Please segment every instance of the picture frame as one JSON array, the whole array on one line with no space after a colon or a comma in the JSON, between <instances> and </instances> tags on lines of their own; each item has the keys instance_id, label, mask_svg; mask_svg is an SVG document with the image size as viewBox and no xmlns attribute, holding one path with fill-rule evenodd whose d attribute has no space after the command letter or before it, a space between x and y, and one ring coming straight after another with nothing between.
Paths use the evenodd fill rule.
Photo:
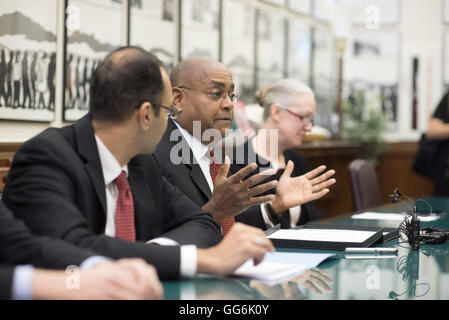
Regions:
<instances>
[{"instance_id":1,"label":"picture frame","mask_svg":"<svg viewBox=\"0 0 449 320\"><path fill-rule=\"evenodd\" d=\"M138 46L157 56L168 73L170 73L178 59L177 54L178 2L178 0L140 0L140 6L131 6L130 11L130 24L129 37L130 45ZM158 32L151 32L156 30Z\"/></svg>"},{"instance_id":2,"label":"picture frame","mask_svg":"<svg viewBox=\"0 0 449 320\"><path fill-rule=\"evenodd\" d=\"M57 12L57 0L39 0L33 1L19 0L3 2L0 8L0 119L40 122L52 122L55 117L56 78L57 30L56 16Z\"/></svg>"},{"instance_id":3,"label":"picture frame","mask_svg":"<svg viewBox=\"0 0 449 320\"><path fill-rule=\"evenodd\" d=\"M181 4L180 36L179 55L181 61L192 57L203 57L215 60L220 60L220 0L182 0Z\"/></svg>"},{"instance_id":4,"label":"picture frame","mask_svg":"<svg viewBox=\"0 0 449 320\"><path fill-rule=\"evenodd\" d=\"M233 24L224 24L223 31L223 62L232 74L236 88L235 90L240 97L239 100L247 104L254 102L254 89L255 62L254 58L255 42L255 8L249 4L240 1L230 0L225 0L223 4L223 18L226 22L228 16L233 16Z\"/></svg>"},{"instance_id":5,"label":"picture frame","mask_svg":"<svg viewBox=\"0 0 449 320\"><path fill-rule=\"evenodd\" d=\"M90 80L95 69L105 56L121 45L122 2L111 0L98 0L94 2L86 0L65 0L65 11L66 15L65 32L64 63L63 120L67 122L72 122L77 120L87 114L89 107ZM97 24L98 17L102 17L103 21L101 25Z\"/></svg>"}]
</instances>

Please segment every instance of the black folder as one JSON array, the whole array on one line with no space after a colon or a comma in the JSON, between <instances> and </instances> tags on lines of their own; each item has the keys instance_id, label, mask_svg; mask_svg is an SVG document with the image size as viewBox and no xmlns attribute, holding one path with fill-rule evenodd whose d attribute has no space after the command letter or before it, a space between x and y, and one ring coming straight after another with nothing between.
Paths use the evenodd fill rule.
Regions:
<instances>
[{"instance_id":1,"label":"black folder","mask_svg":"<svg viewBox=\"0 0 449 320\"><path fill-rule=\"evenodd\" d=\"M300 226L288 230L312 229L321 230L337 230L360 231L370 231L374 233L363 241L359 242L356 241L352 242L339 242L322 240L324 241L314 240L315 241L292 239L284 239L276 238L276 233L280 230L286 230L284 229L280 229L279 225L265 231L265 233L270 239L275 247L282 248L310 249L321 250L338 250L336 251L344 250L348 247L369 247L379 241L382 241L383 233L383 228L374 226L364 226L342 225L327 225L312 224Z\"/></svg>"}]
</instances>

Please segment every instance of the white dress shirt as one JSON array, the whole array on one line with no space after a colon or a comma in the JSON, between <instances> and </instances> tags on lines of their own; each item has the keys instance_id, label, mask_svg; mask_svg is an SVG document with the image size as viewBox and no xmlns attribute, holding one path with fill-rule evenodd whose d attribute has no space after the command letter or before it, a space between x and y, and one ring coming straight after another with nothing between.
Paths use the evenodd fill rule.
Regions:
<instances>
[{"instance_id":1,"label":"white dress shirt","mask_svg":"<svg viewBox=\"0 0 449 320\"><path fill-rule=\"evenodd\" d=\"M103 143L97 135L95 135L96 142L102 169L105 184L106 198L106 220L105 235L112 237L115 237L115 217L116 205L118 197L118 189L116 185L113 181L120 175L122 171L126 171L126 176L128 176L128 169L127 165L121 167L117 160ZM181 260L180 272L183 277L191 277L196 274L197 264L197 250L195 245L182 245L180 262ZM180 245L175 241L168 238L157 238L149 241L146 243L156 243L160 245Z\"/></svg>"}]
</instances>

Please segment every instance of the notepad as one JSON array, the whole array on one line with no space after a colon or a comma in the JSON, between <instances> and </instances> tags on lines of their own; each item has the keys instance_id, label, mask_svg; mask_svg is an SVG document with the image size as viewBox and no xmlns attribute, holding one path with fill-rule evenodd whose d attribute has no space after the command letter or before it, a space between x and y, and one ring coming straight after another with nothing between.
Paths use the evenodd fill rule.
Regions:
<instances>
[{"instance_id":1,"label":"notepad","mask_svg":"<svg viewBox=\"0 0 449 320\"><path fill-rule=\"evenodd\" d=\"M268 236L268 238L273 239L293 240L312 241L339 242L363 242L373 236L377 232L375 231L349 230L331 229L281 229L276 232Z\"/></svg>"},{"instance_id":2,"label":"notepad","mask_svg":"<svg viewBox=\"0 0 449 320\"><path fill-rule=\"evenodd\" d=\"M236 270L233 274L234 276L243 277L260 280L270 285L273 285L300 275L307 270L318 266L321 262L334 255L335 254L311 253L296 253L274 252L265 254L264 260L255 267L252 259L249 260Z\"/></svg>"},{"instance_id":3,"label":"notepad","mask_svg":"<svg viewBox=\"0 0 449 320\"><path fill-rule=\"evenodd\" d=\"M390 213L368 212L364 212L359 214L355 214L350 217L353 219L358 219L379 220L402 221L403 221L406 216L404 213ZM440 217L437 215L431 215L427 216L419 216L420 221L424 222L428 222L438 220Z\"/></svg>"}]
</instances>

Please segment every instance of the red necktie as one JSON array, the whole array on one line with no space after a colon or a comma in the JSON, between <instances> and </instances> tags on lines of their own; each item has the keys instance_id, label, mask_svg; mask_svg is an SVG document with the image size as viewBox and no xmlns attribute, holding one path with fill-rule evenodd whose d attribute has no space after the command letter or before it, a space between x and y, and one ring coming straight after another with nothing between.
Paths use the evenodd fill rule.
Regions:
<instances>
[{"instance_id":1,"label":"red necktie","mask_svg":"<svg viewBox=\"0 0 449 320\"><path fill-rule=\"evenodd\" d=\"M213 184L215 184L215 180L217 175L220 170L222 165L218 163L215 162L215 157L214 152L212 149L210 152L210 156L212 160L212 162L210 165L210 173L212 180ZM232 217L225 218L221 223L223 231L223 236L227 236L226 235L230 230L235 223L235 219L232 215Z\"/></svg>"},{"instance_id":2,"label":"red necktie","mask_svg":"<svg viewBox=\"0 0 449 320\"><path fill-rule=\"evenodd\" d=\"M115 217L115 223L116 237L129 242L135 242L136 238L135 234L134 217L134 207L133 198L130 186L125 171L122 171L120 175L114 180L119 192L116 206Z\"/></svg>"}]
</instances>

